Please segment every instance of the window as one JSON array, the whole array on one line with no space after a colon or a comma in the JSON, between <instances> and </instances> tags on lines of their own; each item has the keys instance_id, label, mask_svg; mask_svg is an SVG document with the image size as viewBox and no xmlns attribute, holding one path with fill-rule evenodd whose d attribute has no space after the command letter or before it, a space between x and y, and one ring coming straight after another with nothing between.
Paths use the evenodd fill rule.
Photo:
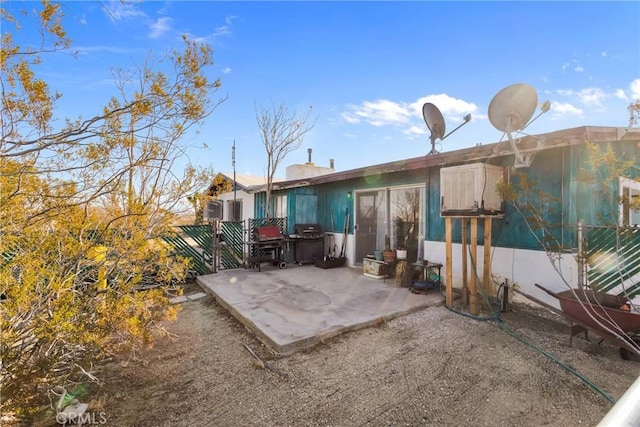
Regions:
<instances>
[{"instance_id":1,"label":"window","mask_svg":"<svg viewBox=\"0 0 640 427\"><path fill-rule=\"evenodd\" d=\"M228 206L227 213L228 211L228 221L242 221L242 200L236 200L235 203L232 199L227 202Z\"/></svg>"},{"instance_id":2,"label":"window","mask_svg":"<svg viewBox=\"0 0 640 427\"><path fill-rule=\"evenodd\" d=\"M283 218L287 217L287 195L277 195L273 197L273 218Z\"/></svg>"},{"instance_id":3,"label":"window","mask_svg":"<svg viewBox=\"0 0 640 427\"><path fill-rule=\"evenodd\" d=\"M640 225L640 182L625 178L620 178L620 195L621 199L620 208L620 225Z\"/></svg>"}]
</instances>

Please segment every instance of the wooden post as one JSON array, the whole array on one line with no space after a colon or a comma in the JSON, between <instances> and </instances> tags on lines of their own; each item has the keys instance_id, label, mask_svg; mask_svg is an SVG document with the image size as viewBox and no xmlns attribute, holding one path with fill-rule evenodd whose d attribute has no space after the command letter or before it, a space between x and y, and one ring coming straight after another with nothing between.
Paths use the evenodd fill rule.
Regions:
<instances>
[{"instance_id":1,"label":"wooden post","mask_svg":"<svg viewBox=\"0 0 640 427\"><path fill-rule=\"evenodd\" d=\"M461 248L462 274L462 282L461 299L462 303L466 306L469 302L468 274L467 265L467 218L461 217Z\"/></svg>"},{"instance_id":2,"label":"wooden post","mask_svg":"<svg viewBox=\"0 0 640 427\"><path fill-rule=\"evenodd\" d=\"M451 218L446 216L445 223L446 245L445 265L446 271L446 276L445 280L446 284L446 306L450 308L452 307L453 294L452 293L452 243L451 222Z\"/></svg>"},{"instance_id":3,"label":"wooden post","mask_svg":"<svg viewBox=\"0 0 640 427\"><path fill-rule=\"evenodd\" d=\"M469 296L470 314L475 315L479 314L479 311L477 297L477 236L478 229L477 224L477 218L473 217L471 220L471 227L470 231L471 235L471 277L469 285Z\"/></svg>"},{"instance_id":4,"label":"wooden post","mask_svg":"<svg viewBox=\"0 0 640 427\"><path fill-rule=\"evenodd\" d=\"M492 219L493 218L489 217L484 219L485 226L484 231L484 248L483 271L483 288L486 295L493 295L495 291L490 275L491 273L491 249L492 227Z\"/></svg>"}]
</instances>

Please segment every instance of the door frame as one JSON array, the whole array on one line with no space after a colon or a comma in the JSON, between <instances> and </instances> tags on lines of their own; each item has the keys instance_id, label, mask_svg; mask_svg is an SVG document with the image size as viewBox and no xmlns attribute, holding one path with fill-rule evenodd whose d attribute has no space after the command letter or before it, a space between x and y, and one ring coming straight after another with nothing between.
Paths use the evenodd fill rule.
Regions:
<instances>
[{"instance_id":1,"label":"door frame","mask_svg":"<svg viewBox=\"0 0 640 427\"><path fill-rule=\"evenodd\" d=\"M360 227L358 215L359 213L359 197L368 193L374 193L384 191L384 224L385 230L382 239L384 239L384 235L391 235L391 227L392 221L389 217L391 211L390 202L390 193L392 190L413 189L418 189L421 193L422 203L420 203L420 229L422 233L417 242L418 247L417 250L418 255L422 254L426 229L426 183L415 183L413 184L405 184L393 186L384 186L354 190L353 206L354 218L354 232L354 265L362 265L362 257L357 254L365 252L361 249L361 245L369 243L364 241L364 235L360 234ZM384 249L384 240L380 241L376 241L376 245L381 247L376 249Z\"/></svg>"}]
</instances>

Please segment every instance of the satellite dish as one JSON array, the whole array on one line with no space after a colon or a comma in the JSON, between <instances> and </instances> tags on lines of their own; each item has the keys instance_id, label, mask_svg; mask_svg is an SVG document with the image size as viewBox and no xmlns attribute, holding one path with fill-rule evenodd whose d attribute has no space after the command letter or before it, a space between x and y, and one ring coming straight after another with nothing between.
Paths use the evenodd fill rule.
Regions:
<instances>
[{"instance_id":1,"label":"satellite dish","mask_svg":"<svg viewBox=\"0 0 640 427\"><path fill-rule=\"evenodd\" d=\"M538 105L537 93L533 87L527 84L519 83L506 87L496 94L490 103L488 109L489 120L494 127L502 132L506 133L515 155L514 167L529 167L535 153L527 155L521 152L518 146L519 138L514 139L511 133L521 131L525 128L532 122L540 116L538 115L533 121L531 119ZM547 112L550 108L550 102L546 101L541 107L542 112L540 114Z\"/></svg>"},{"instance_id":2,"label":"satellite dish","mask_svg":"<svg viewBox=\"0 0 640 427\"><path fill-rule=\"evenodd\" d=\"M422 111L425 122L428 128L431 132L431 136L432 142L439 138L442 139L445 133L446 127L445 121L443 116L440 110L434 104L430 103L425 103L423 106Z\"/></svg>"},{"instance_id":3,"label":"satellite dish","mask_svg":"<svg viewBox=\"0 0 640 427\"><path fill-rule=\"evenodd\" d=\"M495 95L490 104L488 110L489 119L492 125L497 129L503 132L522 130L527 124L533 115L537 106L537 94L534 88L528 85L519 83L509 86L503 89Z\"/></svg>"},{"instance_id":4,"label":"satellite dish","mask_svg":"<svg viewBox=\"0 0 640 427\"><path fill-rule=\"evenodd\" d=\"M464 122L447 134L445 135L446 126L444 118L440 110L432 103L425 103L423 106L422 111L425 122L431 133L430 137L432 148L430 154L436 154L435 143L436 139L440 139L443 140L471 120L471 114L468 114L463 118Z\"/></svg>"}]
</instances>

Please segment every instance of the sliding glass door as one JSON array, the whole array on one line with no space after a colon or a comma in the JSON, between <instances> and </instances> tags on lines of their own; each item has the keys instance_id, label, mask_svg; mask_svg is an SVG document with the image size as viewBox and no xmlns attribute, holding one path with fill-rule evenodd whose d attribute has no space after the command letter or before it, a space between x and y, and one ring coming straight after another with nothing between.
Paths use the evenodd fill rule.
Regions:
<instances>
[{"instance_id":1,"label":"sliding glass door","mask_svg":"<svg viewBox=\"0 0 640 427\"><path fill-rule=\"evenodd\" d=\"M389 210L390 224L389 237L390 235L391 248L403 248L407 250L407 260L414 262L422 257L424 234L423 208L424 204L424 187L409 187L411 188L389 189L390 199Z\"/></svg>"},{"instance_id":2,"label":"sliding glass door","mask_svg":"<svg viewBox=\"0 0 640 427\"><path fill-rule=\"evenodd\" d=\"M386 196L386 190L374 191L356 192L355 203L355 225L356 257L355 261L361 264L363 257L377 249L384 249L384 241L386 225Z\"/></svg>"},{"instance_id":3,"label":"sliding glass door","mask_svg":"<svg viewBox=\"0 0 640 427\"><path fill-rule=\"evenodd\" d=\"M424 186L408 186L373 190L357 191L355 198L355 263L361 263L363 258L377 250L385 250L387 237L391 249L403 248L407 250L407 261L414 262L422 257L424 234Z\"/></svg>"}]
</instances>

